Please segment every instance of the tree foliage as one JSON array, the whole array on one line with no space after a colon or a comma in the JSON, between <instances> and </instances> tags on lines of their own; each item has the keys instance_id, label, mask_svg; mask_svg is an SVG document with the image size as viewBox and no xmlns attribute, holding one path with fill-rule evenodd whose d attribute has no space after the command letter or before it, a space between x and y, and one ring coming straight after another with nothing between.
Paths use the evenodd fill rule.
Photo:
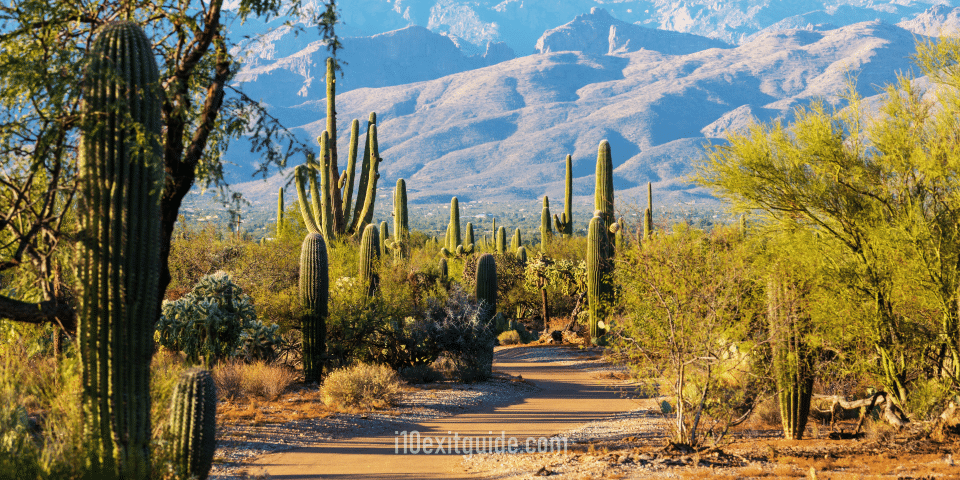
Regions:
<instances>
[{"instance_id":1,"label":"tree foliage","mask_svg":"<svg viewBox=\"0 0 960 480\"><path fill-rule=\"evenodd\" d=\"M859 333L874 347L874 373L902 406L908 402L912 386L933 375L943 375L960 391L960 325L957 308L960 273L960 125L955 114L960 108L960 40L946 38L918 45L917 63L934 83L928 91L906 76L887 88L875 111L850 87L844 108L828 108L823 102L796 109L792 124L755 124L748 132L730 134L728 145L712 147L698 169L696 180L742 210L757 212L773 224L812 232L823 240L819 254L834 276L854 295L849 301L860 304L866 318Z\"/></svg>"},{"instance_id":2,"label":"tree foliage","mask_svg":"<svg viewBox=\"0 0 960 480\"><path fill-rule=\"evenodd\" d=\"M318 27L334 56L340 45L332 27L338 17L335 1L329 0L320 9L306 1L244 0L229 8L220 0L206 2L157 0L91 2L16 0L0 7L0 91L0 274L15 270L19 288L0 291L0 317L35 323L58 321L70 332L75 326L67 253L61 244L71 242L77 233L72 211L78 156L78 127L86 52L102 25L121 18L137 22L150 38L161 76L163 131L161 140L166 177L161 203L161 294L171 279L167 263L171 238L183 198L195 185L218 188L229 201L240 202L237 194L230 194L224 181L222 156L231 141L245 134L252 135L254 149L263 155L259 173L265 174L270 166L283 166L287 157L310 149L293 138L261 105L230 84L242 61L242 49L233 48L245 40L230 32L231 22L286 14Z\"/></svg>"}]
</instances>

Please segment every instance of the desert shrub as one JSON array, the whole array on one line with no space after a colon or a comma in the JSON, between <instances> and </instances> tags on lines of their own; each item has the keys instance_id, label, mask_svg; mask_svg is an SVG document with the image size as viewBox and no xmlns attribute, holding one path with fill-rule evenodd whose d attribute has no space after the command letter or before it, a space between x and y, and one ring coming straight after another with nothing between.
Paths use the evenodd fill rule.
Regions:
<instances>
[{"instance_id":1,"label":"desert shrub","mask_svg":"<svg viewBox=\"0 0 960 480\"><path fill-rule=\"evenodd\" d=\"M274 400L284 393L298 380L299 376L295 371L288 367L281 365L270 364L260 361L252 363L247 363L237 360L233 360L219 363L212 371L219 398L224 400L240 398L257 397L267 400Z\"/></svg>"},{"instance_id":2,"label":"desert shrub","mask_svg":"<svg viewBox=\"0 0 960 480\"><path fill-rule=\"evenodd\" d=\"M266 326L256 320L256 314L250 299L225 271L202 277L192 291L175 301L163 301L161 318L156 327L155 338L157 344L172 351L183 352L190 363L198 363L201 357L210 365L218 359L231 357L240 353L256 358L272 356L273 347L280 341L276 326Z\"/></svg>"},{"instance_id":3,"label":"desert shrub","mask_svg":"<svg viewBox=\"0 0 960 480\"><path fill-rule=\"evenodd\" d=\"M332 407L348 409L380 409L396 405L400 398L401 392L401 385L400 380L395 371L388 366L359 363L352 366L339 369L332 372L324 380L321 391L324 403Z\"/></svg>"},{"instance_id":4,"label":"desert shrub","mask_svg":"<svg viewBox=\"0 0 960 480\"><path fill-rule=\"evenodd\" d=\"M444 378L443 374L431 366L429 365L412 365L398 369L398 375L405 381L410 384L420 384L436 382Z\"/></svg>"},{"instance_id":5,"label":"desert shrub","mask_svg":"<svg viewBox=\"0 0 960 480\"><path fill-rule=\"evenodd\" d=\"M243 393L243 380L242 363L233 361L228 361L217 364L212 371L217 391L218 398L221 400L230 400L241 397Z\"/></svg>"},{"instance_id":6,"label":"desert shrub","mask_svg":"<svg viewBox=\"0 0 960 480\"><path fill-rule=\"evenodd\" d=\"M521 337L519 333L515 330L510 330L501 333L497 338L498 343L501 345L513 345L521 343Z\"/></svg>"},{"instance_id":7,"label":"desert shrub","mask_svg":"<svg viewBox=\"0 0 960 480\"><path fill-rule=\"evenodd\" d=\"M496 336L492 326L482 320L483 316L480 307L462 289L455 287L443 305L435 302L428 308L427 319L436 325L435 339L437 348L445 358L454 364L452 371L454 379L465 382L479 381L488 378L492 371L493 347Z\"/></svg>"}]
</instances>

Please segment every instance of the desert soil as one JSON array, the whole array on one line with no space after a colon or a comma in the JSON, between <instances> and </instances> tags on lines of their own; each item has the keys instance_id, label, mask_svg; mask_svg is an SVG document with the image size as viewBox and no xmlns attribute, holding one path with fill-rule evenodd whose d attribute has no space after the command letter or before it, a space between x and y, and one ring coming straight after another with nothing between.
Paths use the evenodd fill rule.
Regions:
<instances>
[{"instance_id":1,"label":"desert soil","mask_svg":"<svg viewBox=\"0 0 960 480\"><path fill-rule=\"evenodd\" d=\"M670 445L670 419L660 412L660 399L636 399L622 369L603 363L599 351L568 346L527 346L497 349L495 360L495 380L472 386L457 385L409 392L407 404L392 412L345 414L316 419L262 425L254 429L232 429L232 444L247 447L247 452L215 468L212 478L353 479L431 479L472 478L520 479L547 476L554 478L748 478L889 479L960 478L960 442L933 442L916 427L897 433L876 425L870 435L854 440L830 440L829 435L839 429L852 430L851 425L823 426L811 424L803 441L784 441L773 426L753 422L732 432L721 446L697 452L679 449ZM494 453L464 453L469 438L472 449L494 447ZM541 446L545 451L525 452L528 437ZM509 453L510 437L517 439L516 453ZM236 455L236 449L226 448L219 456Z\"/></svg>"}]
</instances>

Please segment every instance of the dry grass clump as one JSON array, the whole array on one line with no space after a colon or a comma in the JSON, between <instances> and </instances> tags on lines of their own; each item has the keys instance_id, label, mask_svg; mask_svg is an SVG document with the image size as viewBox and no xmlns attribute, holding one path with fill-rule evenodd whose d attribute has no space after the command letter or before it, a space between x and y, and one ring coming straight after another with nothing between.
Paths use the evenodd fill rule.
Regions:
<instances>
[{"instance_id":1,"label":"dry grass clump","mask_svg":"<svg viewBox=\"0 0 960 480\"><path fill-rule=\"evenodd\" d=\"M401 382L396 373L389 367L382 365L375 365L359 363L352 366L336 370L328 375L322 386L322 397L325 404L332 407L342 409L380 409L396 405L400 398L402 389Z\"/></svg>"},{"instance_id":2,"label":"dry grass clump","mask_svg":"<svg viewBox=\"0 0 960 480\"><path fill-rule=\"evenodd\" d=\"M215 367L213 373L219 396L223 399L232 399L251 396L258 397L268 400L274 400L286 391L298 378L297 374L287 367L259 362L248 364L241 361L223 362Z\"/></svg>"},{"instance_id":3,"label":"dry grass clump","mask_svg":"<svg viewBox=\"0 0 960 480\"><path fill-rule=\"evenodd\" d=\"M501 333L497 338L500 345L513 345L521 343L521 338L519 333L515 330L509 330Z\"/></svg>"}]
</instances>

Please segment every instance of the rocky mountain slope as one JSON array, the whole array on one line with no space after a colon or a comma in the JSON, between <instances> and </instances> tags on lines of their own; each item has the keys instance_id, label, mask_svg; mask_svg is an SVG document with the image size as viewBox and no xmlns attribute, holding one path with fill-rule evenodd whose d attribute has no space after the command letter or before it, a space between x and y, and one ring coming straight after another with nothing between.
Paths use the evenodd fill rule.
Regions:
<instances>
[{"instance_id":1,"label":"rocky mountain slope","mask_svg":"<svg viewBox=\"0 0 960 480\"><path fill-rule=\"evenodd\" d=\"M731 48L711 48L684 55L670 55L647 49L606 54L565 51L531 55L428 81L387 87L354 89L337 97L341 142L345 142L350 118L364 119L370 111L378 111L384 195L398 177L406 178L412 202L444 202L456 194L464 202L473 199L513 200L562 195L563 161L566 154L573 154L576 194L591 195L597 145L603 138L611 142L615 167L615 182L620 198L641 198L646 181L652 181L659 196L672 202L706 199L709 195L684 182L692 161L701 155L703 144L722 142L727 129L745 126L753 119L765 120L789 116L792 108L818 98L836 101L849 75L857 76L857 89L866 96L877 94L879 87L894 80L896 71L910 72L915 34L899 27L875 20L825 31L789 30L764 33L745 44ZM286 108L284 116L314 119L297 128L304 138L315 138L325 128L323 99Z\"/></svg>"}]
</instances>

